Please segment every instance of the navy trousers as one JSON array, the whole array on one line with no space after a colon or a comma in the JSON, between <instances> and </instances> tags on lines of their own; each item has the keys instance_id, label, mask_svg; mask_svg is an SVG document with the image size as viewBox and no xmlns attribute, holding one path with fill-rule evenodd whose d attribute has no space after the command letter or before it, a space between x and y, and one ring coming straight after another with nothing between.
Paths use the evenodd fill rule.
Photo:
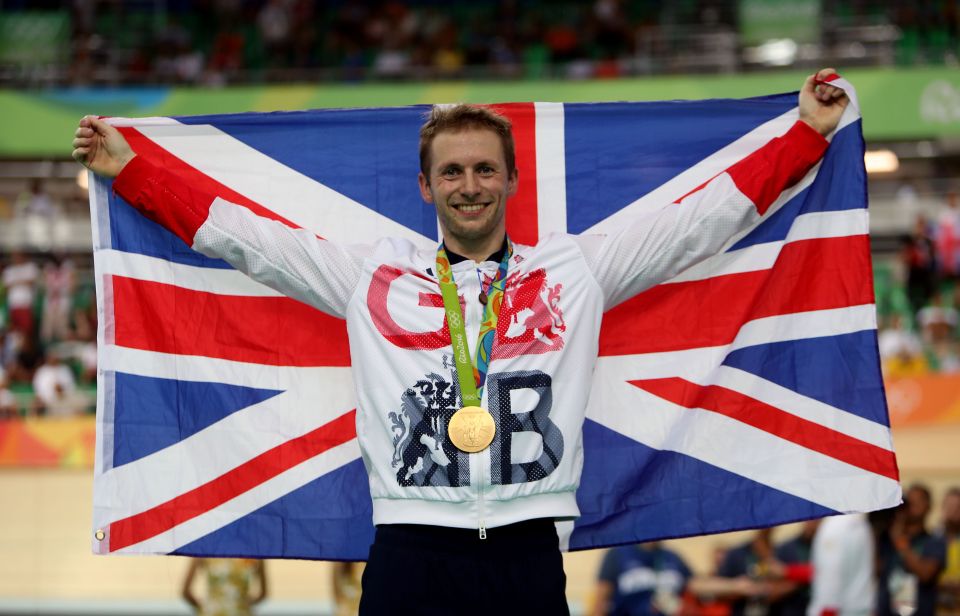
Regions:
<instances>
[{"instance_id":1,"label":"navy trousers","mask_svg":"<svg viewBox=\"0 0 960 616\"><path fill-rule=\"evenodd\" d=\"M362 581L361 616L505 616L513 614L567 616L569 612L565 595L566 578L554 523L546 519L527 521L487 530L487 539L480 539L478 530L419 525L394 524L378 526Z\"/></svg>"}]
</instances>

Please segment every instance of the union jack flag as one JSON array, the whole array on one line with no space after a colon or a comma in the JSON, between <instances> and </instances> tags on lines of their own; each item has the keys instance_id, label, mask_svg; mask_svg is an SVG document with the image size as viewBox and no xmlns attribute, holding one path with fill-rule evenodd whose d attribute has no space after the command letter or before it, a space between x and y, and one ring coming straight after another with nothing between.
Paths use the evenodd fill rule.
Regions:
<instances>
[{"instance_id":1,"label":"union jack flag","mask_svg":"<svg viewBox=\"0 0 960 616\"><path fill-rule=\"evenodd\" d=\"M900 492L878 359L859 112L850 104L823 161L777 199L761 224L731 239L724 250L669 281L629 299L606 313L584 434L585 460L578 501L582 517L558 524L564 548L578 549L755 527L896 505ZM355 405L345 324L250 280L221 261L202 256L121 201L105 180L95 179L91 190L100 329L97 456L95 470L94 551L364 560L372 539L371 504L355 432ZM178 172L185 181L257 212L342 243L365 243L378 236L402 236L425 248L439 243L436 216L416 192L418 129L427 108L416 107L113 120L140 155ZM530 244L549 232L605 233L639 213L669 206L788 128L797 118L795 93L754 99L592 104L526 103L496 105L513 122L521 182L506 212L513 240Z\"/></svg>"}]
</instances>

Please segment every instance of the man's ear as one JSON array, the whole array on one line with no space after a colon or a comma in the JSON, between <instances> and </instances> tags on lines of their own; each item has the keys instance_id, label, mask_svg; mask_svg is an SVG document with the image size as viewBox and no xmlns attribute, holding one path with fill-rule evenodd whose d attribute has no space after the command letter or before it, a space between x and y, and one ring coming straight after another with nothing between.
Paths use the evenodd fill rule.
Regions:
<instances>
[{"instance_id":1,"label":"man's ear","mask_svg":"<svg viewBox=\"0 0 960 616\"><path fill-rule=\"evenodd\" d=\"M434 202L432 193L430 189L429 181L423 172L418 173L418 180L421 196L425 202L431 204Z\"/></svg>"},{"instance_id":2,"label":"man's ear","mask_svg":"<svg viewBox=\"0 0 960 616\"><path fill-rule=\"evenodd\" d=\"M514 168L508 180L508 187L507 185L508 196L514 196L518 189L519 173L517 168Z\"/></svg>"}]
</instances>

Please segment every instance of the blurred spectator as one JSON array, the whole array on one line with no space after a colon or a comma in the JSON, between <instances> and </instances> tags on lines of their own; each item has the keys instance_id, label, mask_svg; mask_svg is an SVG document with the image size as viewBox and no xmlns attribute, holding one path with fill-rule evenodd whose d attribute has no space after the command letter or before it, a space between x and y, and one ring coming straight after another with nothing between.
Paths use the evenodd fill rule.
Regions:
<instances>
[{"instance_id":1,"label":"blurred spectator","mask_svg":"<svg viewBox=\"0 0 960 616\"><path fill-rule=\"evenodd\" d=\"M435 51L432 60L432 64L439 78L449 78L461 76L466 61L464 53L459 44L457 28L454 23L448 22L437 34L434 40Z\"/></svg>"},{"instance_id":2,"label":"blurred spectator","mask_svg":"<svg viewBox=\"0 0 960 616\"><path fill-rule=\"evenodd\" d=\"M35 396L35 411L39 414L54 417L63 417L75 415L82 412L86 404L85 399L77 394L75 380L72 372L68 366L62 363L57 354L51 353L36 371L33 378L33 385Z\"/></svg>"},{"instance_id":3,"label":"blurred spectator","mask_svg":"<svg viewBox=\"0 0 960 616\"><path fill-rule=\"evenodd\" d=\"M689 580L681 614L692 616L729 616L731 610L728 602L723 599L723 593L727 591L731 581L715 576L725 558L728 550L722 545L716 545L712 553L712 560L710 574L706 576L695 576Z\"/></svg>"},{"instance_id":4,"label":"blurred spectator","mask_svg":"<svg viewBox=\"0 0 960 616\"><path fill-rule=\"evenodd\" d=\"M9 389L5 371L0 366L0 420L5 419L10 419L19 417L18 407L17 402L13 394Z\"/></svg>"},{"instance_id":5,"label":"blurred spectator","mask_svg":"<svg viewBox=\"0 0 960 616\"><path fill-rule=\"evenodd\" d=\"M798 588L798 582L783 577L785 566L777 561L772 543L772 528L758 530L749 541L728 551L717 569L715 577L696 577L690 581L690 590L695 596L713 601L721 600L729 603L730 609L729 614L733 616L746 616L776 614L780 608L780 601Z\"/></svg>"},{"instance_id":6,"label":"blurred spectator","mask_svg":"<svg viewBox=\"0 0 960 616\"><path fill-rule=\"evenodd\" d=\"M913 233L903 238L900 259L906 271L907 287L907 295L914 315L925 305L936 290L936 273L933 241L930 234L927 221L923 216L918 216L915 222Z\"/></svg>"},{"instance_id":7,"label":"blurred spectator","mask_svg":"<svg viewBox=\"0 0 960 616\"><path fill-rule=\"evenodd\" d=\"M731 616L750 616L754 614L767 614L779 610L779 602L797 589L799 584L794 581L781 578L783 567L777 560L772 542L772 528L758 529L752 539L746 543L730 550L718 570L718 576L726 578L752 582L741 586L741 592L733 592L725 595L731 602Z\"/></svg>"},{"instance_id":8,"label":"blurred spectator","mask_svg":"<svg viewBox=\"0 0 960 616\"><path fill-rule=\"evenodd\" d=\"M221 85L235 80L245 67L244 54L246 39L242 28L237 20L233 18L225 18L220 24L218 29L214 36L206 80L209 85Z\"/></svg>"},{"instance_id":9,"label":"blurred spectator","mask_svg":"<svg viewBox=\"0 0 960 616\"><path fill-rule=\"evenodd\" d=\"M34 335L34 304L39 274L39 269L35 263L27 259L23 253L18 251L11 254L12 262L2 272L3 285L6 290L6 304L9 312L11 329L27 337Z\"/></svg>"},{"instance_id":10,"label":"blurred spectator","mask_svg":"<svg viewBox=\"0 0 960 616\"><path fill-rule=\"evenodd\" d=\"M954 486L945 494L942 504L942 528L940 532L940 537L945 544L946 560L939 587L939 595L938 614L954 616L960 613L960 487Z\"/></svg>"},{"instance_id":11,"label":"blurred spectator","mask_svg":"<svg viewBox=\"0 0 960 616\"><path fill-rule=\"evenodd\" d=\"M44 188L42 179L37 178L33 178L30 182L28 191L20 195L16 206L18 215L25 216L38 215L46 218L52 216L56 213L56 205L54 201Z\"/></svg>"},{"instance_id":12,"label":"blurred spectator","mask_svg":"<svg viewBox=\"0 0 960 616\"><path fill-rule=\"evenodd\" d=\"M820 524L820 520L811 520L803 523L800 532L793 538L777 546L775 552L776 560L784 566L784 574L795 582L795 587L783 597L773 611L782 616L805 616L810 600L809 568L814 537Z\"/></svg>"},{"instance_id":13,"label":"blurred spectator","mask_svg":"<svg viewBox=\"0 0 960 616\"><path fill-rule=\"evenodd\" d=\"M27 245L44 250L50 247L54 239L54 225L60 207L45 189L42 180L38 178L31 179L29 190L20 196L15 206L15 219L14 224L19 228L22 239Z\"/></svg>"},{"instance_id":14,"label":"blurred spectator","mask_svg":"<svg viewBox=\"0 0 960 616\"><path fill-rule=\"evenodd\" d=\"M43 361L43 357L35 337L25 335L17 331L10 331L5 338L4 355L8 358L5 365L10 383L30 384L32 380L34 372Z\"/></svg>"},{"instance_id":15,"label":"blurred spectator","mask_svg":"<svg viewBox=\"0 0 960 616\"><path fill-rule=\"evenodd\" d=\"M361 562L333 562L333 574L334 616L353 616L358 613L361 596L361 577L365 564Z\"/></svg>"},{"instance_id":16,"label":"blurred spectator","mask_svg":"<svg viewBox=\"0 0 960 616\"><path fill-rule=\"evenodd\" d=\"M869 616L873 613L876 594L876 582L874 576L874 535L866 516L861 514L828 517L823 520L816 533L812 548L812 565L813 575L809 616Z\"/></svg>"},{"instance_id":17,"label":"blurred spectator","mask_svg":"<svg viewBox=\"0 0 960 616\"><path fill-rule=\"evenodd\" d=\"M44 345L66 339L69 334L69 322L74 286L74 266L72 261L59 255L54 254L50 256L50 260L44 267L43 277L44 283L44 300L40 332L40 339Z\"/></svg>"},{"instance_id":18,"label":"blurred spectator","mask_svg":"<svg viewBox=\"0 0 960 616\"><path fill-rule=\"evenodd\" d=\"M270 68L275 69L285 68L289 65L291 57L291 34L293 29L291 0L267 0L257 16L257 25L267 56L267 62Z\"/></svg>"},{"instance_id":19,"label":"blurred spectator","mask_svg":"<svg viewBox=\"0 0 960 616\"><path fill-rule=\"evenodd\" d=\"M889 326L881 330L878 336L878 343L882 366L885 377L902 377L913 376L926 373L929 368L924 353L922 342L916 334L906 329L903 316L899 314L893 314L889 319Z\"/></svg>"},{"instance_id":20,"label":"blurred spectator","mask_svg":"<svg viewBox=\"0 0 960 616\"><path fill-rule=\"evenodd\" d=\"M945 548L943 540L930 534L926 527L926 520L931 508L930 490L921 484L915 484L906 491L904 504L897 508L890 529L879 538L877 548L877 560L878 580L876 612L878 616L891 616L909 614L916 616L934 616L937 599L937 588L938 578L945 562Z\"/></svg>"},{"instance_id":21,"label":"blurred spectator","mask_svg":"<svg viewBox=\"0 0 960 616\"><path fill-rule=\"evenodd\" d=\"M602 562L596 588L593 616L615 615L620 616L645 616L657 614L676 614L680 608L682 594L691 575L691 571L681 557L657 542L617 547L607 551Z\"/></svg>"},{"instance_id":22,"label":"blurred spectator","mask_svg":"<svg viewBox=\"0 0 960 616\"><path fill-rule=\"evenodd\" d=\"M957 310L945 303L942 293L938 291L931 296L929 303L918 312L917 320L923 334L924 340L930 344L940 340L951 338L955 333L958 317Z\"/></svg>"},{"instance_id":23,"label":"blurred spectator","mask_svg":"<svg viewBox=\"0 0 960 616\"><path fill-rule=\"evenodd\" d=\"M373 63L373 72L378 77L386 79L396 79L409 77L411 66L411 51L405 47L400 36L394 33L389 33L382 46L376 54Z\"/></svg>"},{"instance_id":24,"label":"blurred spectator","mask_svg":"<svg viewBox=\"0 0 960 616\"><path fill-rule=\"evenodd\" d=\"M960 275L960 200L956 191L947 193L945 207L938 217L935 237L936 241L937 258L944 277L951 279L957 279Z\"/></svg>"},{"instance_id":25,"label":"blurred spectator","mask_svg":"<svg viewBox=\"0 0 960 616\"><path fill-rule=\"evenodd\" d=\"M953 372L960 371L960 358L957 354L955 346L955 335L957 327L958 315L957 310L944 302L942 294L938 291L933 294L928 305L921 309L917 315L917 320L920 327L924 341L930 346L931 353L930 360L935 370L943 372Z\"/></svg>"},{"instance_id":26,"label":"blurred spectator","mask_svg":"<svg viewBox=\"0 0 960 616\"><path fill-rule=\"evenodd\" d=\"M164 83L197 83L203 74L204 66L204 54L199 50L194 48L192 38L187 29L175 18L171 18L169 22L159 36L157 42L157 56L154 62L154 70L159 80Z\"/></svg>"},{"instance_id":27,"label":"blurred spectator","mask_svg":"<svg viewBox=\"0 0 960 616\"><path fill-rule=\"evenodd\" d=\"M192 560L182 587L182 596L195 610L199 616L249 616L253 613L251 608L266 598L268 590L264 562L260 560L224 558L196 558ZM194 593L193 586L198 575L203 575L206 583L206 595L201 597Z\"/></svg>"}]
</instances>

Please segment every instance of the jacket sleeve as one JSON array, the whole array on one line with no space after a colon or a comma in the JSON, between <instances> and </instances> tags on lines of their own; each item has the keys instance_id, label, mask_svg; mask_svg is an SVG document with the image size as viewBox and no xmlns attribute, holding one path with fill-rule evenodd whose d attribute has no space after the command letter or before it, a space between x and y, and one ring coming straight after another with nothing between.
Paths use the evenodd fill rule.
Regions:
<instances>
[{"instance_id":1,"label":"jacket sleeve","mask_svg":"<svg viewBox=\"0 0 960 616\"><path fill-rule=\"evenodd\" d=\"M649 288L674 277L693 265L719 252L732 237L756 223L783 191L802 179L824 154L829 143L805 122L797 121L786 133L773 139L748 156L676 202L633 221L617 232L609 235L583 235L576 238L589 267L603 290L607 309Z\"/></svg>"},{"instance_id":2,"label":"jacket sleeve","mask_svg":"<svg viewBox=\"0 0 960 616\"><path fill-rule=\"evenodd\" d=\"M248 209L191 186L176 175L138 156L127 164L114 181L113 190L144 215L174 233L189 246L206 256L223 259L258 282L334 316L342 318L361 275L364 259L373 249L369 246L343 246L320 238L310 232L256 214Z\"/></svg>"}]
</instances>

